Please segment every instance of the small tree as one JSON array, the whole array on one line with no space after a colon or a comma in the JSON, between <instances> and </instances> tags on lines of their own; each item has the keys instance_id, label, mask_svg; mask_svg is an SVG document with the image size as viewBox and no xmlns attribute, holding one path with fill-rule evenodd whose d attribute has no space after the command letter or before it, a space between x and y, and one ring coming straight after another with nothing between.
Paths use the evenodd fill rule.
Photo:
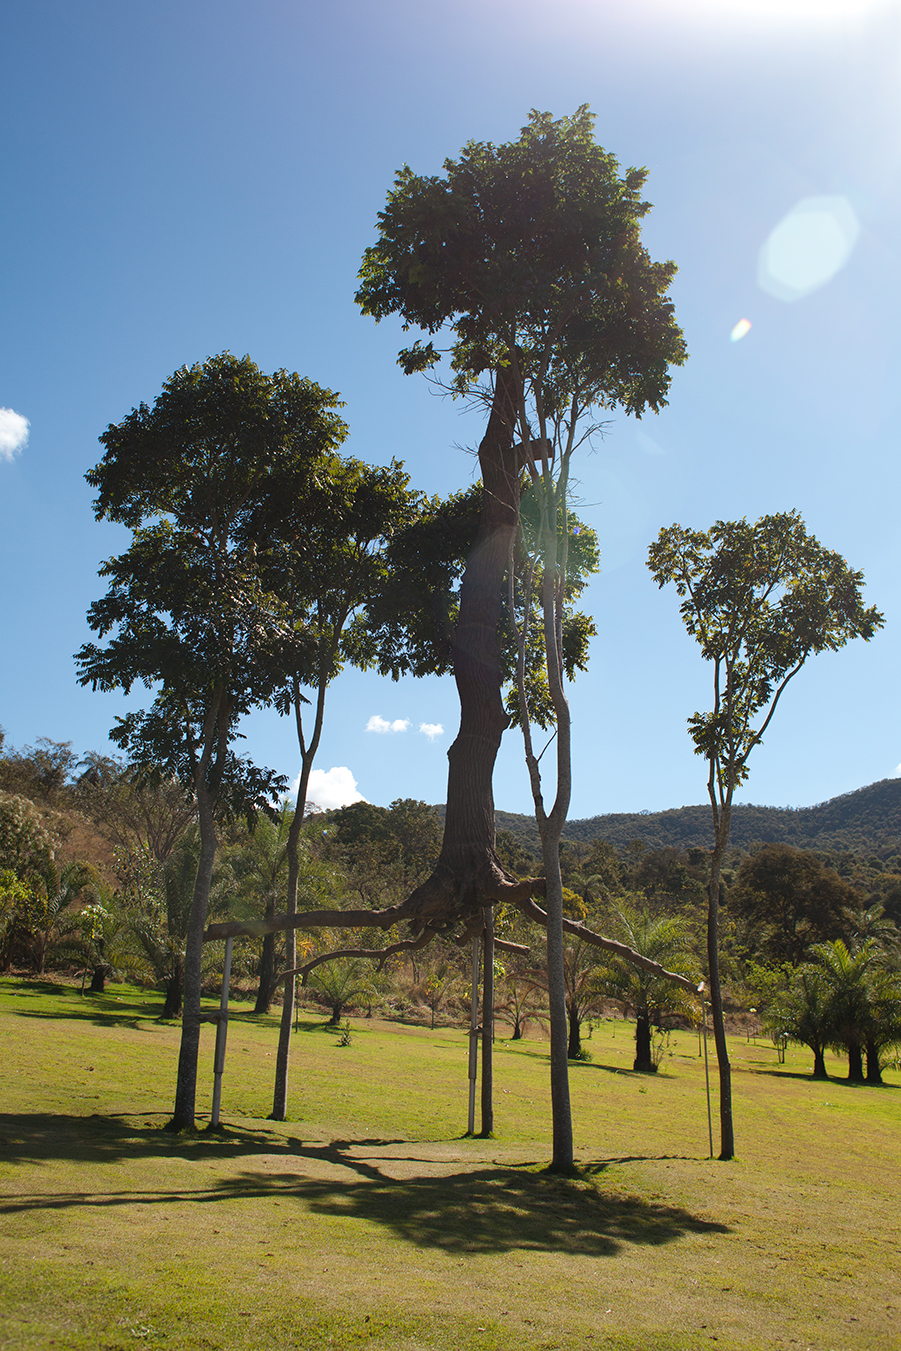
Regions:
<instances>
[{"instance_id":1,"label":"small tree","mask_svg":"<svg viewBox=\"0 0 901 1351\"><path fill-rule=\"evenodd\" d=\"M672 581L683 600L680 609L685 626L713 667L713 707L710 712L694 714L688 721L696 752L707 760L714 843L709 862L707 948L710 995L720 1083L721 1160L734 1157L730 1064L727 1049L719 967L719 914L721 866L729 838L734 793L747 780L749 756L763 739L786 687L812 654L839 649L855 636L869 640L885 621L875 606L865 610L861 595L862 573L852 570L839 554L827 550L807 531L797 511L759 518L756 523L719 521L706 533L675 525L663 530L649 551L648 566L660 587Z\"/></svg>"},{"instance_id":2,"label":"small tree","mask_svg":"<svg viewBox=\"0 0 901 1351\"><path fill-rule=\"evenodd\" d=\"M652 1049L652 1025L659 1025L665 1012L674 1012L697 1016L697 1002L683 988L628 962L617 960L597 982L602 989L631 1009L636 1018L634 1071L647 1073L656 1071ZM676 917L652 914L646 909L622 905L616 916L616 935L633 950L679 974L695 979L695 960L691 951L691 936L684 921Z\"/></svg>"},{"instance_id":3,"label":"small tree","mask_svg":"<svg viewBox=\"0 0 901 1351\"><path fill-rule=\"evenodd\" d=\"M791 1041L809 1047L814 1056L812 1078L826 1080L825 1051L832 1042L832 1010L831 991L822 966L808 963L793 973L788 990L779 995L767 1012L766 1021L769 1026Z\"/></svg>"}]
</instances>

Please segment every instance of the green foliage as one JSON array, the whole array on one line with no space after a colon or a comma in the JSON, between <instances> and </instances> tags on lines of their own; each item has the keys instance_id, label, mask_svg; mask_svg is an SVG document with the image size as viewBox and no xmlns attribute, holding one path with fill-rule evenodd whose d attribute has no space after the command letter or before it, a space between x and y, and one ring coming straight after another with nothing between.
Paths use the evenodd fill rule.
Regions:
<instances>
[{"instance_id":1,"label":"green foliage","mask_svg":"<svg viewBox=\"0 0 901 1351\"><path fill-rule=\"evenodd\" d=\"M470 141L457 160L445 161L445 177L418 177L406 166L398 172L386 209L379 214L379 242L365 251L356 301L377 320L393 314L434 336L447 325L452 333L455 389L465 393L483 372L506 362L515 348L526 378L541 372L547 415L554 416L568 403L574 381L597 401L618 403L634 414L665 403L669 365L683 362L686 350L666 294L676 269L672 263L651 263L640 242L639 223L650 207L640 196L646 173L632 168L621 178L617 161L594 142L593 114L584 105L569 119L533 111L518 140L500 146ZM416 342L399 355L406 372L431 368L440 357L433 343Z\"/></svg>"},{"instance_id":2,"label":"green foliage","mask_svg":"<svg viewBox=\"0 0 901 1351\"><path fill-rule=\"evenodd\" d=\"M704 658L713 664L714 706L709 713L695 713L688 721L696 752L709 762L720 795L729 794L747 779L749 754L761 741L785 687L812 654L839 649L855 636L869 640L885 621L875 606L865 610L861 595L863 573L852 570L839 554L825 549L806 529L797 511L762 517L752 526L745 520L717 523L706 533L675 525L663 530L649 550L648 566L660 587L672 581L683 602L679 608L688 633L698 641Z\"/></svg>"},{"instance_id":3,"label":"green foliage","mask_svg":"<svg viewBox=\"0 0 901 1351\"><path fill-rule=\"evenodd\" d=\"M332 393L283 370L267 377L251 361L224 354L174 373L151 409L144 404L104 434L105 457L86 477L98 491L94 514L132 528L132 547L104 564L100 574L110 579L109 592L89 610L89 623L107 645L86 644L77 655L80 684L128 692L137 680L158 691L150 709L121 718L112 737L145 772L172 775L236 809L265 807L281 780L234 755L230 747L238 719L257 704L271 701L287 670L301 666L310 647L283 604L265 585L265 555L256 542L315 477L321 458L343 441L347 427L334 411L338 401Z\"/></svg>"},{"instance_id":4,"label":"green foliage","mask_svg":"<svg viewBox=\"0 0 901 1351\"><path fill-rule=\"evenodd\" d=\"M823 865L814 855L778 843L763 846L741 865L729 895L729 911L748 925L748 947L773 962L799 964L812 944L839 936L846 928L846 910L855 908L860 902L859 894L831 869Z\"/></svg>"}]
</instances>

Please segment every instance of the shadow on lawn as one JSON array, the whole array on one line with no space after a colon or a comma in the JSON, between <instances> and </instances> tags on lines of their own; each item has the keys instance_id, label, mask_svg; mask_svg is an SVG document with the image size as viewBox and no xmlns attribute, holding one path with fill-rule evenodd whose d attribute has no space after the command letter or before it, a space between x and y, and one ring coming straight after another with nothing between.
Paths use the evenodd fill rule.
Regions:
<instances>
[{"instance_id":1,"label":"shadow on lawn","mask_svg":"<svg viewBox=\"0 0 901 1351\"><path fill-rule=\"evenodd\" d=\"M699 1218L683 1208L600 1190L589 1182L500 1165L474 1166L450 1175L395 1178L385 1174L379 1164L427 1164L408 1142L380 1140L334 1141L326 1145L310 1144L266 1130L229 1131L223 1136L196 1137L186 1144L153 1128L138 1129L115 1119L6 1116L0 1119L0 1158L22 1162L58 1159L100 1164L139 1154L148 1157L220 1160L226 1165L238 1156L281 1153L292 1171L242 1171L200 1187L110 1191L98 1189L94 1173L86 1191L20 1194L0 1202L0 1214L32 1210L103 1209L131 1205L214 1204L272 1199L295 1201L303 1212L380 1225L414 1246L464 1253L529 1250L611 1257L627 1242L661 1246L688 1234L725 1233L728 1227ZM342 1171L338 1177L307 1176L302 1170L304 1161L332 1164ZM356 1157L360 1150L393 1148L389 1156Z\"/></svg>"}]
</instances>

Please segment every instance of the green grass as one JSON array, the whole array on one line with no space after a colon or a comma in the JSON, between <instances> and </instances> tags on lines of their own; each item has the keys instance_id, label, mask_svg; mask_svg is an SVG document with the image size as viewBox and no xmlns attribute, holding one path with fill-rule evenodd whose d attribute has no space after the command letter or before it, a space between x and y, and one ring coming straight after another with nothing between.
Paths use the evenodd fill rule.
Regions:
<instances>
[{"instance_id":1,"label":"green grass","mask_svg":"<svg viewBox=\"0 0 901 1351\"><path fill-rule=\"evenodd\" d=\"M810 1081L810 1055L791 1051L782 1067L769 1043L732 1043L738 1159L728 1164L708 1161L703 1067L696 1036L677 1034L658 1076L633 1075L630 1027L603 1023L586 1044L594 1061L571 1066L579 1178L564 1181L542 1171L551 1153L547 1045L539 1041L496 1043L495 1139L466 1139L466 1039L463 1033L353 1020L350 1047L309 1018L292 1040L291 1123L268 1122L278 1023L234 1005L223 1093L223 1133L174 1137L161 1129L171 1112L179 1029L157 1020L161 1000L120 986L92 998L67 987L0 979L0 1349L245 1351L367 1347L379 1351L535 1351L553 1348L640 1351L901 1348L901 1234L899 1228L901 1076L890 1073L882 1089ZM202 1029L200 1125L211 1106L213 1028Z\"/></svg>"}]
</instances>

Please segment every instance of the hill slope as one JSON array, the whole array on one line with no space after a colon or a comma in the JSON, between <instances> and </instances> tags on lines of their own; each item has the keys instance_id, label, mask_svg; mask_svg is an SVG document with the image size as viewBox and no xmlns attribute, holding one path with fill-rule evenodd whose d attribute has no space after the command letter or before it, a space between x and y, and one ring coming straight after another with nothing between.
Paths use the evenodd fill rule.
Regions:
<instances>
[{"instance_id":1,"label":"hill slope","mask_svg":"<svg viewBox=\"0 0 901 1351\"><path fill-rule=\"evenodd\" d=\"M884 780L808 808L795 809L742 805L734 808L730 846L746 849L754 842L780 842L799 848L852 850L866 852L901 850L901 778ZM710 807L702 804L653 813L631 813L609 814L566 823L563 839L587 842L601 837L620 849L639 839L649 848L711 846ZM536 850L539 846L537 830L532 817L497 811L497 829L509 831Z\"/></svg>"}]
</instances>

